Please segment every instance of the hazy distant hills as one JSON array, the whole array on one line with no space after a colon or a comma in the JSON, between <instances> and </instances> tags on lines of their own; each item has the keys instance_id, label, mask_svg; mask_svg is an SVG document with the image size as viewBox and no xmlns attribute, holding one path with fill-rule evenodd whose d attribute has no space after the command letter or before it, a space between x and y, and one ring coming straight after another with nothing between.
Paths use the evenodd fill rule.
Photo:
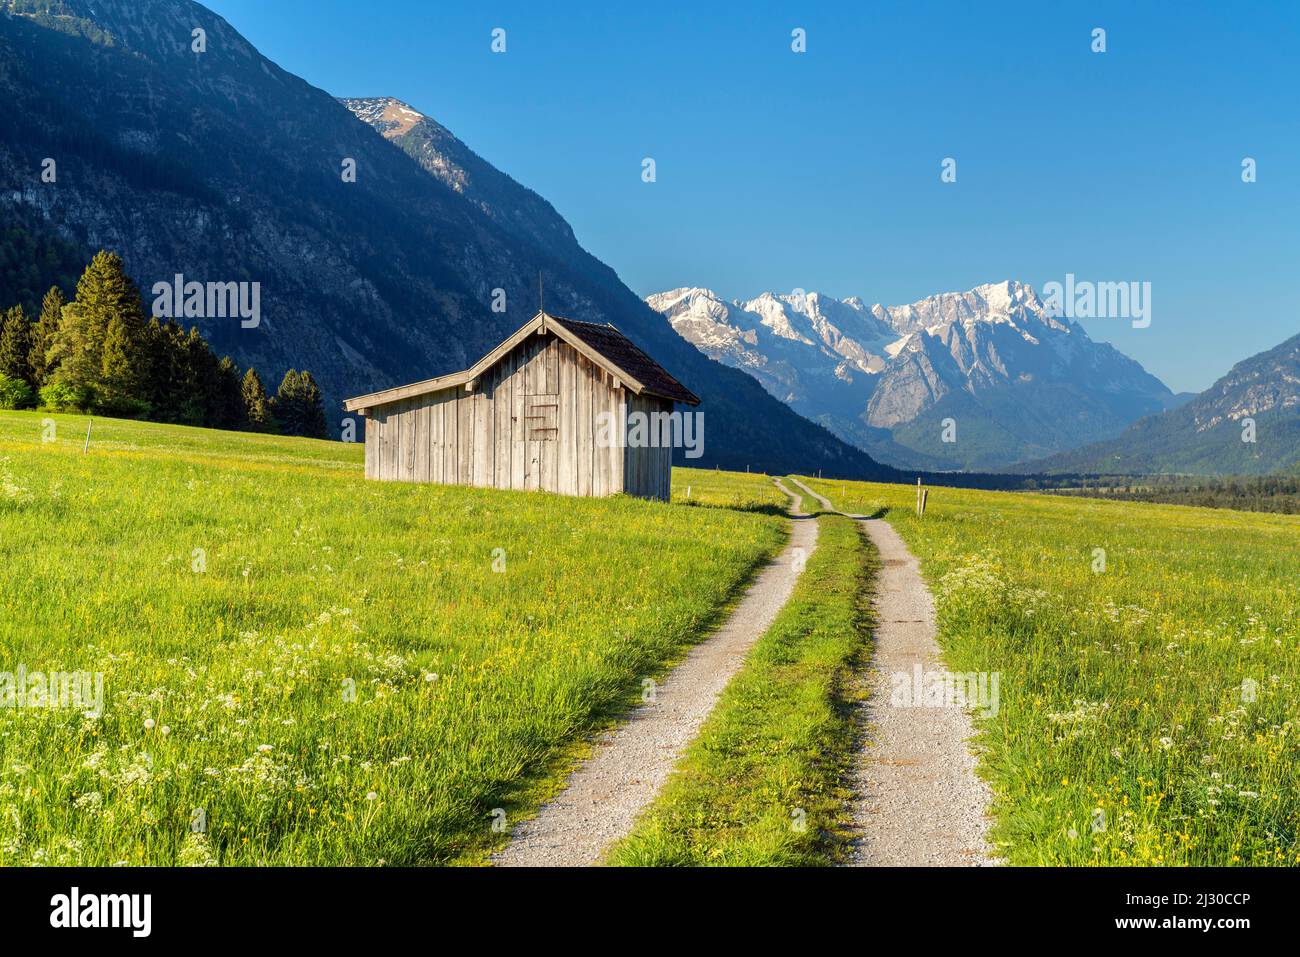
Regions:
<instances>
[{"instance_id":1,"label":"hazy distant hills","mask_svg":"<svg viewBox=\"0 0 1300 957\"><path fill-rule=\"evenodd\" d=\"M55 238L88 256L102 246L119 252L144 289L182 273L188 280L260 282L262 323L254 330L223 319L193 319L215 348L257 368L273 384L287 367L310 368L322 385L334 429L343 397L463 368L536 312L538 273L545 273L547 309L576 318L612 322L645 347L705 401L705 464L773 470L822 468L839 475L887 475L870 458L770 397L753 379L705 357L677 335L603 264L582 250L567 223L546 201L493 168L432 120L390 100L350 101L360 114L266 59L224 19L188 0L0 0L0 216L43 238L33 248L50 248ZM66 274L66 263L53 262L21 277L21 288L0 289L0 306ZM40 181L43 157L57 159L57 182ZM195 28L206 30L206 52L191 49ZM496 289L505 292L505 312L491 310ZM347 159L355 162L355 182L342 176Z\"/></svg>"},{"instance_id":2,"label":"hazy distant hills","mask_svg":"<svg viewBox=\"0 0 1300 957\"><path fill-rule=\"evenodd\" d=\"M867 305L858 297L840 300L818 293L779 295L767 292L751 300L724 301L708 289L682 288L649 296L647 302L667 317L677 332L709 355L753 375L773 395L889 464L918 468L990 470L1116 435L1137 418L1177 405L1179 401L1160 381L1108 344L1093 342L1078 324L1054 317L1029 285L1006 280L960 293L944 293L904 306Z\"/></svg>"}]
</instances>

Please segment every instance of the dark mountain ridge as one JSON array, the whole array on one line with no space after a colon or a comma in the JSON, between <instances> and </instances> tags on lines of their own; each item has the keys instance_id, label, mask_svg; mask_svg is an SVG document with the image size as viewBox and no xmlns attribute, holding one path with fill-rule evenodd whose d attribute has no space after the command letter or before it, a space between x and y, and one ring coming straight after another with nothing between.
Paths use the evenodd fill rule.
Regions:
<instances>
[{"instance_id":1,"label":"dark mountain ridge","mask_svg":"<svg viewBox=\"0 0 1300 957\"><path fill-rule=\"evenodd\" d=\"M550 204L491 167L437 124L425 125L411 144L392 143L329 95L269 62L222 18L190 0L0 0L0 211L15 207L88 256L100 247L120 252L150 301L150 286L182 273L187 280L261 283L261 323L251 330L230 319L193 318L213 346L275 381L287 367L311 368L322 385L332 429L338 429L342 397L464 368L536 311L538 274L545 275L547 310L576 319L615 323L701 396L707 426L703 464L869 477L892 473L769 396L750 377L712 361L681 339L605 265L585 251ZM461 188L421 166L417 146L444 156L472 186ZM58 163L55 183L40 180L45 156ZM205 30L205 52L192 51L194 29ZM505 312L490 308L497 289L505 291ZM343 176L345 160L355 161L355 182Z\"/></svg>"}]
</instances>

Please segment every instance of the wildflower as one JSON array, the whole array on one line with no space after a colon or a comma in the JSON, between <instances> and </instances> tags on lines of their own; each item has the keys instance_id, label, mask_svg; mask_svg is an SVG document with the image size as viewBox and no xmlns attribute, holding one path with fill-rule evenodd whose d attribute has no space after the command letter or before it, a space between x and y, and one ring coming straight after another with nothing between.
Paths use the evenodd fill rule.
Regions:
<instances>
[{"instance_id":1,"label":"wildflower","mask_svg":"<svg viewBox=\"0 0 1300 957\"><path fill-rule=\"evenodd\" d=\"M182 866L191 867L202 867L215 866L217 862L211 851L206 835L192 831L186 838L179 854L179 861Z\"/></svg>"},{"instance_id":2,"label":"wildflower","mask_svg":"<svg viewBox=\"0 0 1300 957\"><path fill-rule=\"evenodd\" d=\"M144 722L144 726L147 731L151 731L155 726L155 721L151 718L147 718Z\"/></svg>"},{"instance_id":3,"label":"wildflower","mask_svg":"<svg viewBox=\"0 0 1300 957\"><path fill-rule=\"evenodd\" d=\"M371 791L366 794L366 801L372 801L376 800L378 796L375 791Z\"/></svg>"},{"instance_id":4,"label":"wildflower","mask_svg":"<svg viewBox=\"0 0 1300 957\"><path fill-rule=\"evenodd\" d=\"M262 744L258 746L257 750L262 753L267 753L273 751L273 746L269 744Z\"/></svg>"}]
</instances>

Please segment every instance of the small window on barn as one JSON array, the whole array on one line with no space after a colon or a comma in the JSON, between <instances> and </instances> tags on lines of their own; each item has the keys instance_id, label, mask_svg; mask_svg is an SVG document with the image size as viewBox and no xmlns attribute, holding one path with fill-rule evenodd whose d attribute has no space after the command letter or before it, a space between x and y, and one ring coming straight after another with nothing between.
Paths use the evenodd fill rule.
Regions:
<instances>
[{"instance_id":1,"label":"small window on barn","mask_svg":"<svg viewBox=\"0 0 1300 957\"><path fill-rule=\"evenodd\" d=\"M558 396L554 395L528 396L525 415L526 436L529 441L555 441L558 436Z\"/></svg>"}]
</instances>

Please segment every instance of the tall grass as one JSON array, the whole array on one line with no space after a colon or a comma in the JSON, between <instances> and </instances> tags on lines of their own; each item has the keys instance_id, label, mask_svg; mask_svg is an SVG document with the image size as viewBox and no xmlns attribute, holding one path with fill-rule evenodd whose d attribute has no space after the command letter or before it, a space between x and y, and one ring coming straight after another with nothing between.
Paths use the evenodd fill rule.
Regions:
<instances>
[{"instance_id":1,"label":"tall grass","mask_svg":"<svg viewBox=\"0 0 1300 957\"><path fill-rule=\"evenodd\" d=\"M784 514L789 504L789 498L776 487L774 480L764 475L689 468L675 468L673 472L671 499L674 504L699 505L763 512L770 514Z\"/></svg>"},{"instance_id":2,"label":"tall grass","mask_svg":"<svg viewBox=\"0 0 1300 957\"><path fill-rule=\"evenodd\" d=\"M70 708L0 708L0 864L422 864L476 861L507 837L501 826L536 805L587 734L604 723L655 673L708 631L721 609L784 538L783 522L762 512L363 481L358 447L98 419L84 455L85 418L54 416L53 442L38 414L4 413L0 416L0 670L102 672L107 702L100 718ZM753 477L755 495L765 499L767 478Z\"/></svg>"}]
</instances>

